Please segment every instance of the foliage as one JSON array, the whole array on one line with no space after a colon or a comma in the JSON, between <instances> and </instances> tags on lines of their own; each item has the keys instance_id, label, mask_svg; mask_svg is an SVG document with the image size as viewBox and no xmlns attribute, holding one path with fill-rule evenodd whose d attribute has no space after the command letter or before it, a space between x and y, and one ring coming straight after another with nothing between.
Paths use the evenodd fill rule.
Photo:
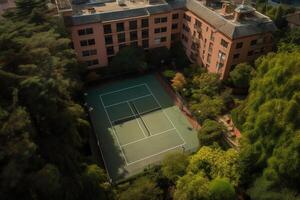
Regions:
<instances>
[{"instance_id":1,"label":"foliage","mask_svg":"<svg viewBox=\"0 0 300 200\"><path fill-rule=\"evenodd\" d=\"M254 70L251 65L250 65L246 63L240 63L242 64L238 64L230 73L230 77L229 78L231 82L232 82L235 87L240 88L248 88L249 86L250 80L252 79L254 72Z\"/></svg>"},{"instance_id":2,"label":"foliage","mask_svg":"<svg viewBox=\"0 0 300 200\"><path fill-rule=\"evenodd\" d=\"M278 51L281 52L291 52L300 51L300 28L298 27L299 28L294 28L286 32L284 37L282 37L278 44Z\"/></svg>"},{"instance_id":3,"label":"foliage","mask_svg":"<svg viewBox=\"0 0 300 200\"><path fill-rule=\"evenodd\" d=\"M147 62L148 63L156 67L156 68L164 64L169 63L170 59L170 54L169 49L168 49L165 47L161 47L153 49L152 50L151 48L147 54L146 58Z\"/></svg>"},{"instance_id":4,"label":"foliage","mask_svg":"<svg viewBox=\"0 0 300 200\"><path fill-rule=\"evenodd\" d=\"M235 199L235 190L234 188L228 180L224 178L216 178L210 182L209 187L210 199L213 200L231 200Z\"/></svg>"},{"instance_id":5,"label":"foliage","mask_svg":"<svg viewBox=\"0 0 300 200\"><path fill-rule=\"evenodd\" d=\"M209 198L208 188L209 182L209 180L201 173L194 174L192 173L187 173L186 175L180 178L177 182L176 186L176 190L174 194L174 199L177 200L194 200L196 199L201 200L205 200Z\"/></svg>"},{"instance_id":6,"label":"foliage","mask_svg":"<svg viewBox=\"0 0 300 200\"><path fill-rule=\"evenodd\" d=\"M162 199L162 191L156 186L155 182L154 182L148 178L144 177L141 177L136 180L125 190L121 192L120 192L118 200L131 200L133 199L138 200L157 200Z\"/></svg>"},{"instance_id":7,"label":"foliage","mask_svg":"<svg viewBox=\"0 0 300 200\"><path fill-rule=\"evenodd\" d=\"M177 72L174 77L171 81L172 83L172 87L177 91L181 91L187 83L185 78L183 74L179 72Z\"/></svg>"},{"instance_id":8,"label":"foliage","mask_svg":"<svg viewBox=\"0 0 300 200\"><path fill-rule=\"evenodd\" d=\"M163 76L169 79L173 79L176 73L174 70L166 70L164 71L163 72Z\"/></svg>"},{"instance_id":9,"label":"foliage","mask_svg":"<svg viewBox=\"0 0 300 200\"><path fill-rule=\"evenodd\" d=\"M239 180L238 161L238 154L235 150L231 149L224 151L219 148L202 147L197 153L191 156L185 175L179 178L176 183L176 189L174 193L174 199L183 199L187 200L200 199L219 199L221 197L226 199L235 195L235 190L234 192L233 186L237 186Z\"/></svg>"},{"instance_id":10,"label":"foliage","mask_svg":"<svg viewBox=\"0 0 300 200\"><path fill-rule=\"evenodd\" d=\"M170 53L173 60L174 65L178 68L184 68L190 64L189 60L185 53L185 51L181 43L182 42L180 42L173 44L170 50Z\"/></svg>"},{"instance_id":11,"label":"foliage","mask_svg":"<svg viewBox=\"0 0 300 200\"><path fill-rule=\"evenodd\" d=\"M137 72L135 71L143 72L147 70L147 64L145 61L145 57L143 49L139 48L131 47L128 46L120 50L113 59L111 63L110 64L113 71L118 73L123 72Z\"/></svg>"},{"instance_id":12,"label":"foliage","mask_svg":"<svg viewBox=\"0 0 300 200\"><path fill-rule=\"evenodd\" d=\"M109 187L102 169L93 164L87 158L88 153L82 149L87 145L90 131L90 127L83 109L74 98L80 90L82 85L80 81L81 66L77 62L75 53L70 47L70 39L61 36L57 29L56 20L47 15L47 9L37 15L38 9L43 7L44 1L25 0L27 1L17 1L17 11L5 19L0 19L0 58L1 62L0 71L0 174L0 199L93 199L106 198L105 192Z\"/></svg>"},{"instance_id":13,"label":"foliage","mask_svg":"<svg viewBox=\"0 0 300 200\"><path fill-rule=\"evenodd\" d=\"M300 52L296 51L291 53L285 52L274 53L260 59L256 62L257 74L251 83L249 96L242 107L244 111L240 110L239 115L245 115L242 117L238 117L243 127L243 134L242 149L240 163L242 170L242 183L249 186L255 178L259 178L253 188L250 189L250 195L258 199L269 199L275 191L279 192L287 191L291 194L299 193L299 188L297 187L300 183L300 159L300 136L299 132L300 116L300 90L299 86L300 74ZM258 193L264 193L264 195L258 198ZM264 188L261 184L267 184Z\"/></svg>"},{"instance_id":14,"label":"foliage","mask_svg":"<svg viewBox=\"0 0 300 200\"><path fill-rule=\"evenodd\" d=\"M221 124L216 121L207 119L207 120L204 121L201 128L198 132L198 136L199 142L201 146L207 146L211 145L216 142L217 143L221 146L222 146L223 142L223 136L226 131L227 131L225 126Z\"/></svg>"},{"instance_id":15,"label":"foliage","mask_svg":"<svg viewBox=\"0 0 300 200\"><path fill-rule=\"evenodd\" d=\"M180 153L173 153L175 154L170 154L165 157L162 164L162 171L163 175L173 182L175 182L179 177L184 175L185 174L185 170L188 164L188 159L187 155Z\"/></svg>"}]
</instances>

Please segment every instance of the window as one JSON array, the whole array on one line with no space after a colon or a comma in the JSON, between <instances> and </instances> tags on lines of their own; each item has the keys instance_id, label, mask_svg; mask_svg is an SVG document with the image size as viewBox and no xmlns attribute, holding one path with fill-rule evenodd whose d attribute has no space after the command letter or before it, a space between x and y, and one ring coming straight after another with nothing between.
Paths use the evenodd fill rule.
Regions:
<instances>
[{"instance_id":1,"label":"window","mask_svg":"<svg viewBox=\"0 0 300 200\"><path fill-rule=\"evenodd\" d=\"M93 39L90 39L86 40L81 40L80 43L81 46L86 46L95 45L95 40Z\"/></svg>"},{"instance_id":2,"label":"window","mask_svg":"<svg viewBox=\"0 0 300 200\"><path fill-rule=\"evenodd\" d=\"M214 41L215 37L214 39L214 32L211 30L210 40L213 41Z\"/></svg>"},{"instance_id":3,"label":"window","mask_svg":"<svg viewBox=\"0 0 300 200\"><path fill-rule=\"evenodd\" d=\"M137 40L138 37L137 32L138 31L133 31L131 32L130 33L130 40L132 41L133 40Z\"/></svg>"},{"instance_id":4,"label":"window","mask_svg":"<svg viewBox=\"0 0 300 200\"><path fill-rule=\"evenodd\" d=\"M124 31L124 23L117 23L116 27L117 25L117 32L121 32Z\"/></svg>"},{"instance_id":5,"label":"window","mask_svg":"<svg viewBox=\"0 0 300 200\"><path fill-rule=\"evenodd\" d=\"M98 59L96 59L87 61L86 62L88 66L98 65L99 63Z\"/></svg>"},{"instance_id":6,"label":"window","mask_svg":"<svg viewBox=\"0 0 300 200\"><path fill-rule=\"evenodd\" d=\"M107 54L108 55L113 55L114 54L114 50L113 46L108 47L106 48Z\"/></svg>"},{"instance_id":7,"label":"window","mask_svg":"<svg viewBox=\"0 0 300 200\"><path fill-rule=\"evenodd\" d=\"M158 28L154 29L154 33L160 33L167 32L167 27L160 27L162 28Z\"/></svg>"},{"instance_id":8,"label":"window","mask_svg":"<svg viewBox=\"0 0 300 200\"><path fill-rule=\"evenodd\" d=\"M167 38L166 37L162 37L161 40L161 42L166 42Z\"/></svg>"},{"instance_id":9,"label":"window","mask_svg":"<svg viewBox=\"0 0 300 200\"><path fill-rule=\"evenodd\" d=\"M142 40L142 47L145 48L149 48L149 41L147 40Z\"/></svg>"},{"instance_id":10,"label":"window","mask_svg":"<svg viewBox=\"0 0 300 200\"><path fill-rule=\"evenodd\" d=\"M213 43L210 43L208 48L208 52L211 53L213 49Z\"/></svg>"},{"instance_id":11,"label":"window","mask_svg":"<svg viewBox=\"0 0 300 200\"><path fill-rule=\"evenodd\" d=\"M129 21L129 29L132 30L137 29L137 21L135 20L133 21Z\"/></svg>"},{"instance_id":12,"label":"window","mask_svg":"<svg viewBox=\"0 0 300 200\"><path fill-rule=\"evenodd\" d=\"M178 28L178 24L177 23L173 23L175 24L172 24L172 28L173 30Z\"/></svg>"},{"instance_id":13,"label":"window","mask_svg":"<svg viewBox=\"0 0 300 200\"><path fill-rule=\"evenodd\" d=\"M141 23L142 27L142 28L150 26L149 25L149 20L147 19L142 19Z\"/></svg>"},{"instance_id":14,"label":"window","mask_svg":"<svg viewBox=\"0 0 300 200\"><path fill-rule=\"evenodd\" d=\"M161 30L161 32L167 32L167 27L162 27Z\"/></svg>"},{"instance_id":15,"label":"window","mask_svg":"<svg viewBox=\"0 0 300 200\"><path fill-rule=\"evenodd\" d=\"M121 43L125 42L125 33L120 33L116 36L118 36L118 42Z\"/></svg>"},{"instance_id":16,"label":"window","mask_svg":"<svg viewBox=\"0 0 300 200\"><path fill-rule=\"evenodd\" d=\"M190 28L184 24L183 25L183 30L186 30L184 31L189 32L190 30Z\"/></svg>"},{"instance_id":17,"label":"window","mask_svg":"<svg viewBox=\"0 0 300 200\"><path fill-rule=\"evenodd\" d=\"M177 13L173 14L172 15L172 19L178 19L179 18L179 14Z\"/></svg>"},{"instance_id":18,"label":"window","mask_svg":"<svg viewBox=\"0 0 300 200\"><path fill-rule=\"evenodd\" d=\"M174 41L180 38L180 34L178 33L174 33L176 34L171 34L171 41Z\"/></svg>"},{"instance_id":19,"label":"window","mask_svg":"<svg viewBox=\"0 0 300 200\"><path fill-rule=\"evenodd\" d=\"M224 63L224 62L226 58L226 54L224 52L220 51L219 50L218 57L218 62L223 63Z\"/></svg>"},{"instance_id":20,"label":"window","mask_svg":"<svg viewBox=\"0 0 300 200\"><path fill-rule=\"evenodd\" d=\"M226 48L228 47L228 42L223 39L221 39L221 45Z\"/></svg>"},{"instance_id":21,"label":"window","mask_svg":"<svg viewBox=\"0 0 300 200\"><path fill-rule=\"evenodd\" d=\"M199 20L195 19L195 27L196 27L200 28L202 24Z\"/></svg>"},{"instance_id":22,"label":"window","mask_svg":"<svg viewBox=\"0 0 300 200\"><path fill-rule=\"evenodd\" d=\"M84 35L93 34L93 29L91 28L85 28L87 29L82 29L78 30L78 35Z\"/></svg>"},{"instance_id":23,"label":"window","mask_svg":"<svg viewBox=\"0 0 300 200\"><path fill-rule=\"evenodd\" d=\"M240 42L236 44L236 49L239 49L243 47L243 42Z\"/></svg>"},{"instance_id":24,"label":"window","mask_svg":"<svg viewBox=\"0 0 300 200\"><path fill-rule=\"evenodd\" d=\"M168 22L167 21L167 17L164 17L160 18L155 18L154 21L155 24L162 23Z\"/></svg>"},{"instance_id":25,"label":"window","mask_svg":"<svg viewBox=\"0 0 300 200\"><path fill-rule=\"evenodd\" d=\"M251 46L253 46L257 44L257 40L252 40L251 42Z\"/></svg>"},{"instance_id":26,"label":"window","mask_svg":"<svg viewBox=\"0 0 300 200\"><path fill-rule=\"evenodd\" d=\"M236 59L238 59L240 55L239 53L235 54L234 54L233 58Z\"/></svg>"},{"instance_id":27,"label":"window","mask_svg":"<svg viewBox=\"0 0 300 200\"><path fill-rule=\"evenodd\" d=\"M103 26L104 28L104 34L107 34L112 32L111 27L111 26L112 25L108 24Z\"/></svg>"},{"instance_id":28,"label":"window","mask_svg":"<svg viewBox=\"0 0 300 200\"><path fill-rule=\"evenodd\" d=\"M149 33L148 29L144 29L143 31L142 29L142 38L148 38L149 37Z\"/></svg>"},{"instance_id":29,"label":"window","mask_svg":"<svg viewBox=\"0 0 300 200\"><path fill-rule=\"evenodd\" d=\"M167 22L167 17L163 17L162 19L161 17L161 23L163 23Z\"/></svg>"},{"instance_id":30,"label":"window","mask_svg":"<svg viewBox=\"0 0 300 200\"><path fill-rule=\"evenodd\" d=\"M126 47L126 44L120 44L119 46L119 50L124 49L122 48Z\"/></svg>"},{"instance_id":31,"label":"window","mask_svg":"<svg viewBox=\"0 0 300 200\"><path fill-rule=\"evenodd\" d=\"M253 53L253 49L252 51L249 51L247 55L250 56L252 56L254 52Z\"/></svg>"},{"instance_id":32,"label":"window","mask_svg":"<svg viewBox=\"0 0 300 200\"><path fill-rule=\"evenodd\" d=\"M81 46L88 46L87 40L81 40L80 43Z\"/></svg>"},{"instance_id":33,"label":"window","mask_svg":"<svg viewBox=\"0 0 300 200\"><path fill-rule=\"evenodd\" d=\"M207 63L210 63L211 61L211 56L212 55L208 54L207 59Z\"/></svg>"},{"instance_id":34,"label":"window","mask_svg":"<svg viewBox=\"0 0 300 200\"><path fill-rule=\"evenodd\" d=\"M108 61L109 63L113 60L114 56L110 56L109 58L108 56Z\"/></svg>"},{"instance_id":35,"label":"window","mask_svg":"<svg viewBox=\"0 0 300 200\"><path fill-rule=\"evenodd\" d=\"M185 14L184 15L184 19L185 19L190 22L191 21L191 17Z\"/></svg>"},{"instance_id":36,"label":"window","mask_svg":"<svg viewBox=\"0 0 300 200\"><path fill-rule=\"evenodd\" d=\"M91 49L93 50L88 50L82 51L82 56L84 57L88 56L95 55L97 54L97 50L95 49Z\"/></svg>"},{"instance_id":37,"label":"window","mask_svg":"<svg viewBox=\"0 0 300 200\"><path fill-rule=\"evenodd\" d=\"M105 38L105 43L106 45L114 43L113 42L113 40L112 35L106 35Z\"/></svg>"}]
</instances>

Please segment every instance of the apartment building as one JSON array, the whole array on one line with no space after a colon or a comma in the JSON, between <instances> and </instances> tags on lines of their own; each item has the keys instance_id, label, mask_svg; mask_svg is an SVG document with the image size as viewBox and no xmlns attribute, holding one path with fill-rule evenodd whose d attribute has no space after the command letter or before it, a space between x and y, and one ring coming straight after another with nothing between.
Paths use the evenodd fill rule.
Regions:
<instances>
[{"instance_id":1,"label":"apartment building","mask_svg":"<svg viewBox=\"0 0 300 200\"><path fill-rule=\"evenodd\" d=\"M110 61L120 49L126 46L138 46L142 47L146 50L161 47L165 47L170 48L173 42L180 40L185 48L186 54L192 62L198 63L207 68L209 72L219 73L224 80L227 77L230 71L235 65L239 63L253 60L259 56L272 50L272 34L276 29L274 23L267 17L258 12L250 6L242 4L237 4L229 2L221 2L217 0L172 0L168 1L162 0L120 0L116 1L94 0L57 0L58 11L64 16L65 23L68 27L71 33L74 48L80 61L86 62L90 69L107 66Z\"/></svg>"}]
</instances>

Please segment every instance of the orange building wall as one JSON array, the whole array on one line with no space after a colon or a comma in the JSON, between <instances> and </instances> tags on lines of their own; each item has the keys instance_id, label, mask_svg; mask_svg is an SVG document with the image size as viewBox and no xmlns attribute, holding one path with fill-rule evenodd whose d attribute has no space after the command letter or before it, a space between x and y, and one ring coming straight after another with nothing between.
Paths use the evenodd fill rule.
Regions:
<instances>
[{"instance_id":1,"label":"orange building wall","mask_svg":"<svg viewBox=\"0 0 300 200\"><path fill-rule=\"evenodd\" d=\"M251 61L259 56L272 50L272 34L268 33L232 40L219 31L214 27L209 24L203 19L201 19L190 11L178 10L174 10L171 12L147 16L127 19L102 23L89 24L71 27L72 36L74 48L80 61L86 61L96 59L98 59L99 64L89 66L89 69L100 67L107 66L109 62L109 57L106 52L106 47L112 46L114 50L114 56L119 50L118 33L116 29L116 24L122 22L124 23L125 29L124 33L125 33L126 42L122 44L130 45L130 38L129 21L137 20L137 28L138 38L136 41L138 42L138 46L142 46L142 29L149 29L149 49L165 46L169 49L172 43L171 37L177 35L178 39L181 39L187 55L192 62L198 63L207 68L209 72L220 73L222 80L227 78L232 67L238 63ZM106 45L105 43L103 26L110 23L112 31L113 32L105 35L112 35L113 39L113 44ZM80 40L88 39L93 38L97 41L95 45L84 47L80 46ZM87 49L97 49L97 55L83 57L81 52ZM78 29L93 28L93 34L81 36L78 35ZM146 18L149 20L149 24L148 28L141 28L141 20ZM167 32L161 33L155 33L154 29L163 27L167 27ZM155 23L155 18L162 18L167 16L167 22L161 23ZM251 40L260 40L262 42L251 47ZM163 37L167 38L165 42L157 43L157 39ZM178 19L172 19L172 14L176 13L180 14ZM220 44L222 40L226 41L228 44L226 48ZM239 42L243 42L243 47L238 49L236 47ZM201 27L195 26L196 20L200 21ZM172 29L172 24L178 23L177 29ZM184 18L184 15L188 16L192 19L189 21ZM253 55L248 56L248 51L253 51ZM235 54L239 54L239 58L234 58ZM221 60L220 52L224 54ZM218 68L217 66L219 62L221 66ZM189 32L185 30L189 28ZM183 26L188 27L184 29Z\"/></svg>"}]
</instances>

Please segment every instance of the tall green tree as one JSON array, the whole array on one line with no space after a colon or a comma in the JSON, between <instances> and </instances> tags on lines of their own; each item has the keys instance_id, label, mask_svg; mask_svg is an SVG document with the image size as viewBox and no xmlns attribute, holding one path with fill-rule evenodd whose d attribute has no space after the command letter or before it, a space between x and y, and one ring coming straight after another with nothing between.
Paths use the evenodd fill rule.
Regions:
<instances>
[{"instance_id":1,"label":"tall green tree","mask_svg":"<svg viewBox=\"0 0 300 200\"><path fill-rule=\"evenodd\" d=\"M243 170L242 181L245 185L249 185L257 178L259 178L249 192L252 197L256 199L265 199L275 193L286 192L284 193L294 194L294 198L299 198L300 162L300 142L299 138L300 110L300 89L299 85L300 75L300 51L289 52L281 52L269 55L258 60L256 64L257 70L257 75L251 83L249 96L246 101L241 107L244 111L239 113L242 126L243 137L240 163ZM265 195L256 195L260 193Z\"/></svg>"}]
</instances>

